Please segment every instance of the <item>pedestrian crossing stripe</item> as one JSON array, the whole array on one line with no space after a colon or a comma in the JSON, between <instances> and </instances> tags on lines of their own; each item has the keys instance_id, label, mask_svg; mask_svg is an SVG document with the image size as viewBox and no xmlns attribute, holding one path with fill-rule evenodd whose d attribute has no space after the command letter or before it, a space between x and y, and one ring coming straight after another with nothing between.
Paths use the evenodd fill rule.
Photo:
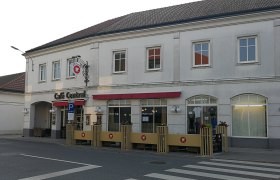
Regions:
<instances>
[{"instance_id":1,"label":"pedestrian crossing stripe","mask_svg":"<svg viewBox=\"0 0 280 180\"><path fill-rule=\"evenodd\" d=\"M175 176L168 175L155 173L153 173L145 175L147 177L156 178L158 179L169 180L173 179L171 180L195 180L193 179L187 178Z\"/></svg>"},{"instance_id":2,"label":"pedestrian crossing stripe","mask_svg":"<svg viewBox=\"0 0 280 180\"><path fill-rule=\"evenodd\" d=\"M171 168L173 169L169 169L165 171L176 173L191 175L204 177L213 178L221 179L226 180L254 180L249 178L244 178L232 176L216 174L203 172L192 171L188 170L179 169Z\"/></svg>"},{"instance_id":3,"label":"pedestrian crossing stripe","mask_svg":"<svg viewBox=\"0 0 280 180\"><path fill-rule=\"evenodd\" d=\"M262 173L254 172L244 171L228 169L218 168L202 166L194 165L187 165L183 167L192 168L204 170L215 171L220 172L224 172L234 174L246 175L262 177L269 178L276 178L274 179L280 178L280 176L279 175L275 175Z\"/></svg>"},{"instance_id":4,"label":"pedestrian crossing stripe","mask_svg":"<svg viewBox=\"0 0 280 180\"><path fill-rule=\"evenodd\" d=\"M199 162L199 164L219 166L228 167L234 168L245 169L256 170L263 171L276 172L280 172L280 169L267 168L263 167L248 166L242 165L233 164L219 163L208 162L202 161L203 162Z\"/></svg>"},{"instance_id":5,"label":"pedestrian crossing stripe","mask_svg":"<svg viewBox=\"0 0 280 180\"><path fill-rule=\"evenodd\" d=\"M198 162L194 165L191 164L183 166L184 169L179 169L173 168L165 170L166 173L150 173L143 176L157 179L170 180L170 179L175 180L191 180L187 177L181 177L177 174L180 174L192 176L191 178L198 177L213 178L217 179L232 180L252 180L256 178L267 179L280 179L280 169L277 167L280 167L280 164L259 162L247 161L234 160L218 159L210 159L210 161L204 161ZM231 169L235 167L237 169ZM244 177L237 177L242 176Z\"/></svg>"},{"instance_id":6,"label":"pedestrian crossing stripe","mask_svg":"<svg viewBox=\"0 0 280 180\"><path fill-rule=\"evenodd\" d=\"M212 161L225 162L236 163L240 164L255 165L264 166L275 167L279 167L280 169L280 164L266 163L259 162L243 161L234 160L218 159L211 159Z\"/></svg>"}]
</instances>

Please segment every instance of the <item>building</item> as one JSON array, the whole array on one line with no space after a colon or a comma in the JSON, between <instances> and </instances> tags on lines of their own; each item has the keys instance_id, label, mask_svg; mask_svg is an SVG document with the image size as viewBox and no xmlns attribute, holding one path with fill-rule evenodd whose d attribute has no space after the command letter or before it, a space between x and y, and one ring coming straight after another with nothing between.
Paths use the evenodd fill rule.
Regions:
<instances>
[{"instance_id":1,"label":"building","mask_svg":"<svg viewBox=\"0 0 280 180\"><path fill-rule=\"evenodd\" d=\"M22 134L23 126L23 117L27 111L24 107L24 99L25 77L25 73L16 73L18 74L13 74L0 77L0 111L1 116L0 119L1 124L0 129L0 133L1 135L6 134Z\"/></svg>"},{"instance_id":2,"label":"building","mask_svg":"<svg viewBox=\"0 0 280 180\"><path fill-rule=\"evenodd\" d=\"M280 99L279 95L280 85L280 0L204 0L175 6L134 13L112 19L32 49L26 52L25 56L29 60L26 71L27 75L25 101L25 107L30 109L30 113L24 116L24 135L32 136L34 128L42 128L51 129L51 137L56 138L64 137L67 120L73 118L79 129L88 130L97 119L97 114L103 114L98 119L101 123L104 131L119 131L121 123L132 122L134 132L154 132L157 125L162 124L167 124L170 133L198 133L200 125L210 124L214 127L217 123L226 122L229 126L230 145L240 147L280 148ZM89 82L85 85L83 73L75 74L73 66L76 72L82 71L88 62ZM75 104L74 117L68 117L68 104Z\"/></svg>"}]
</instances>

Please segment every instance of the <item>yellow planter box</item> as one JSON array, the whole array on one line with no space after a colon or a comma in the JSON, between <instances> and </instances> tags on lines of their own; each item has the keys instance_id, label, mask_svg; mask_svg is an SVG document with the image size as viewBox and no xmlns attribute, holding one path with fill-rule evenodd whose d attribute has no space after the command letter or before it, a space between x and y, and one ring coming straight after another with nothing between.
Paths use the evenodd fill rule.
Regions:
<instances>
[{"instance_id":1,"label":"yellow planter box","mask_svg":"<svg viewBox=\"0 0 280 180\"><path fill-rule=\"evenodd\" d=\"M157 144L158 140L158 134L154 133L131 133L131 143L147 144Z\"/></svg>"},{"instance_id":2,"label":"yellow planter box","mask_svg":"<svg viewBox=\"0 0 280 180\"><path fill-rule=\"evenodd\" d=\"M74 139L77 140L92 140L92 131L85 131L75 130L74 133Z\"/></svg>"},{"instance_id":3,"label":"yellow planter box","mask_svg":"<svg viewBox=\"0 0 280 180\"><path fill-rule=\"evenodd\" d=\"M116 142L122 142L122 133L120 132L111 132L103 131L101 132L100 141Z\"/></svg>"},{"instance_id":4,"label":"yellow planter box","mask_svg":"<svg viewBox=\"0 0 280 180\"><path fill-rule=\"evenodd\" d=\"M173 146L183 146L196 147L200 147L201 145L201 138L200 134L169 134L168 137L168 145Z\"/></svg>"}]
</instances>

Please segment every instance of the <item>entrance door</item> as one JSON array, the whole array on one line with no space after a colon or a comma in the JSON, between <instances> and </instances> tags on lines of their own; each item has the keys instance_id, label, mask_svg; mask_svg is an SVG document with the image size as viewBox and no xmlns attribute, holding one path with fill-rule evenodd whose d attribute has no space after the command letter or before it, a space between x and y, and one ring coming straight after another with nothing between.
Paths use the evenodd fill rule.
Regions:
<instances>
[{"instance_id":1,"label":"entrance door","mask_svg":"<svg viewBox=\"0 0 280 180\"><path fill-rule=\"evenodd\" d=\"M61 138L66 138L66 125L68 117L68 110L66 108L62 108L64 109L61 109Z\"/></svg>"}]
</instances>

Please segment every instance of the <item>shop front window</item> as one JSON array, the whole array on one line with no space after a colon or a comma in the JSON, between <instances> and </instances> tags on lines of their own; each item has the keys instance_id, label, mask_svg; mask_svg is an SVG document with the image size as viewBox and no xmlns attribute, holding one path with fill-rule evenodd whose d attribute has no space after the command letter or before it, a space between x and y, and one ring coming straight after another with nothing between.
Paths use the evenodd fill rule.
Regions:
<instances>
[{"instance_id":1,"label":"shop front window","mask_svg":"<svg viewBox=\"0 0 280 180\"><path fill-rule=\"evenodd\" d=\"M213 97L205 95L200 95L191 98L187 100L187 121L188 133L191 134L196 134L200 133L200 128L204 125L211 126L214 130L217 124L217 99Z\"/></svg>"},{"instance_id":2,"label":"shop front window","mask_svg":"<svg viewBox=\"0 0 280 180\"><path fill-rule=\"evenodd\" d=\"M266 98L262 96L254 94L243 94L235 97L231 99L232 109L232 136L251 137L267 137L267 133L266 102Z\"/></svg>"},{"instance_id":3,"label":"shop front window","mask_svg":"<svg viewBox=\"0 0 280 180\"><path fill-rule=\"evenodd\" d=\"M108 124L108 131L120 131L120 125L123 124L131 124L131 108L130 101L128 100L113 100L108 102L109 113Z\"/></svg>"},{"instance_id":4,"label":"shop front window","mask_svg":"<svg viewBox=\"0 0 280 180\"><path fill-rule=\"evenodd\" d=\"M160 99L146 99L141 101L142 111L142 119L141 123L142 127L142 132L149 133L155 133L156 131L156 127L162 125L166 125L167 123L167 105L166 100Z\"/></svg>"}]
</instances>

